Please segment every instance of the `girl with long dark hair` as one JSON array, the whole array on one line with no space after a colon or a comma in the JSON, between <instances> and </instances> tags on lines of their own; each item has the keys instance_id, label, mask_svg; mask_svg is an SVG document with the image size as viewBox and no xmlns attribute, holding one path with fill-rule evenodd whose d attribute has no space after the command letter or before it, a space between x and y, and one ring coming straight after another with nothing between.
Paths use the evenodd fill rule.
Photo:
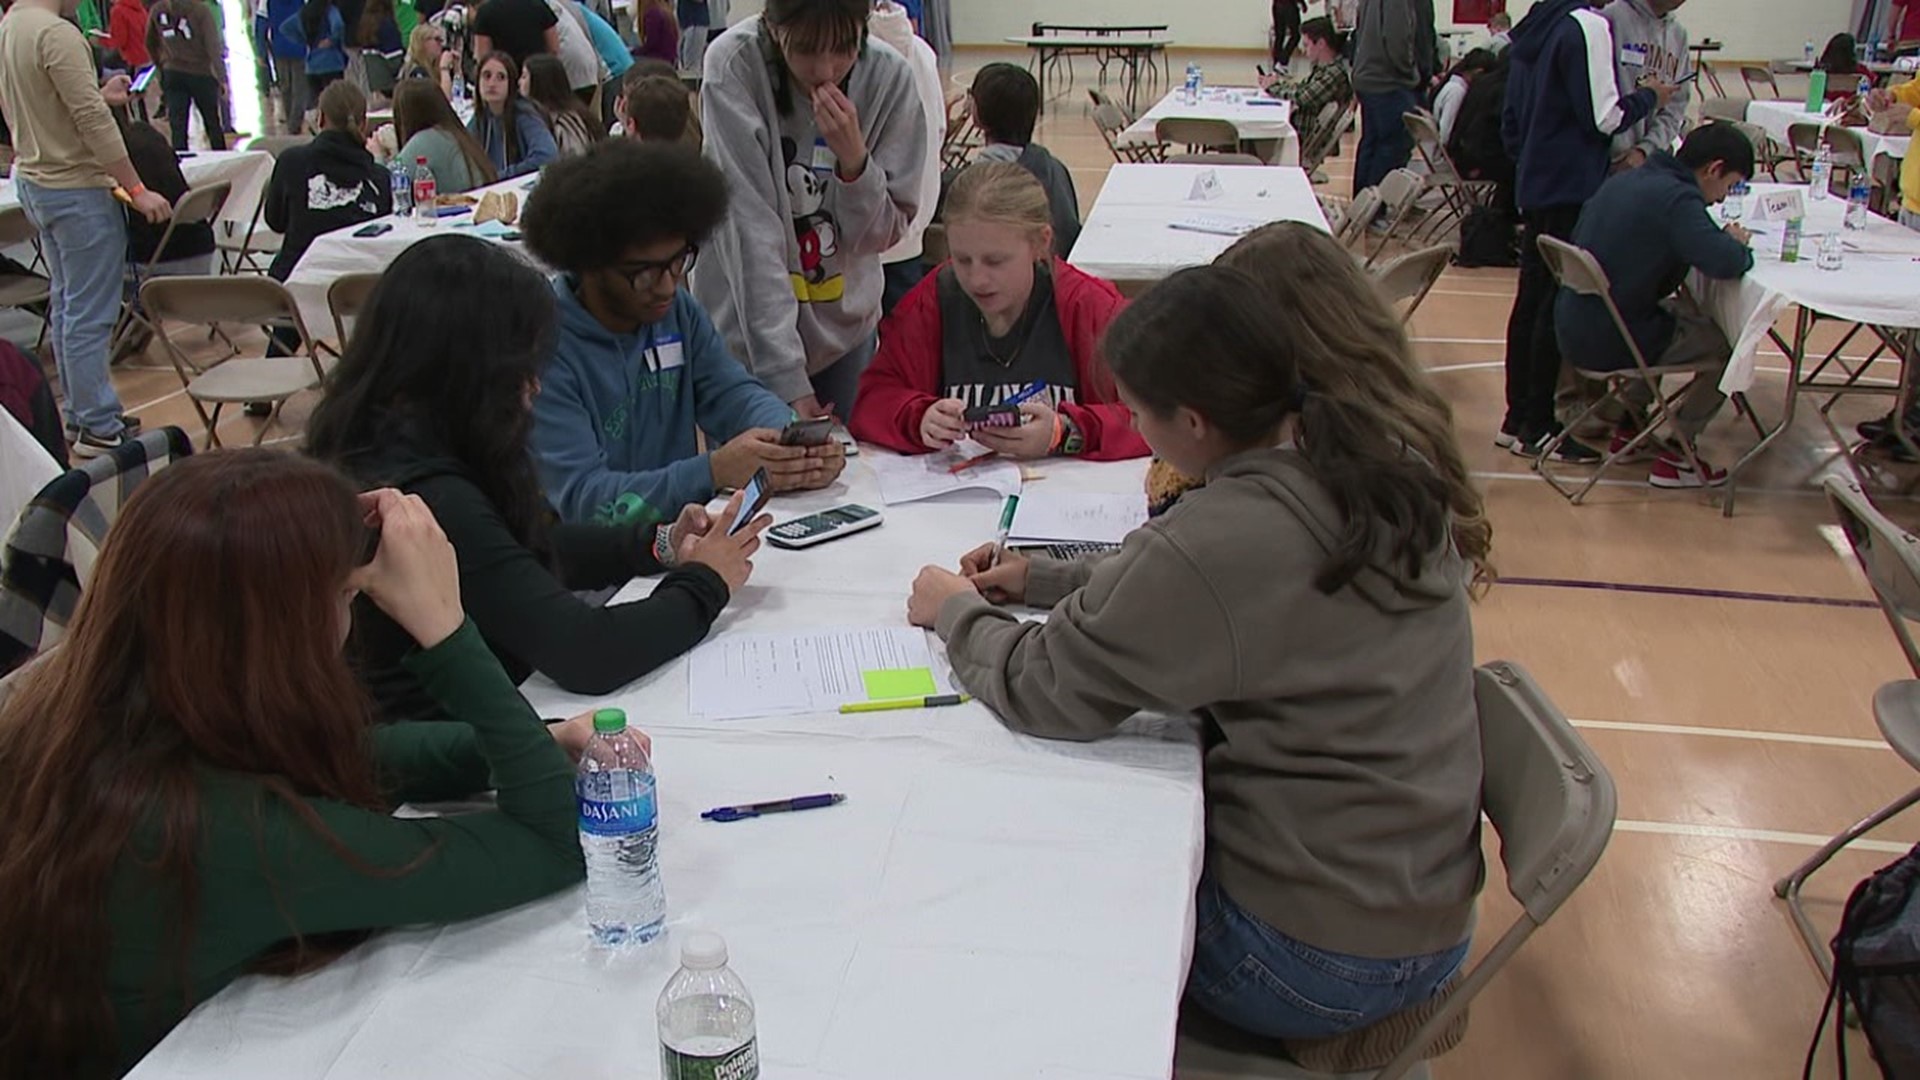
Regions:
<instances>
[{"instance_id":1,"label":"girl with long dark hair","mask_svg":"<svg viewBox=\"0 0 1920 1080\"><path fill-rule=\"evenodd\" d=\"M400 145L397 158L408 163L425 156L441 193L461 193L496 182L497 175L482 145L462 124L439 84L425 79L405 79L396 84L393 103L394 124Z\"/></svg>"},{"instance_id":2,"label":"girl with long dark hair","mask_svg":"<svg viewBox=\"0 0 1920 1080\"><path fill-rule=\"evenodd\" d=\"M424 498L446 530L459 556L463 591L480 632L516 681L539 669L570 692L606 694L693 648L749 575L764 517L730 538L726 533L740 499L715 522L698 506L686 507L674 523L615 526L554 524L528 452L533 400L556 333L554 293L538 272L506 249L468 236L433 236L407 250L385 271L309 424L307 451L339 466L366 487L394 487ZM389 719L432 716L437 705L404 664L410 646L400 628L363 605L354 648L365 678ZM615 587L637 575L667 573L649 600L606 608L590 604L570 590Z\"/></svg>"},{"instance_id":3,"label":"girl with long dark hair","mask_svg":"<svg viewBox=\"0 0 1920 1080\"><path fill-rule=\"evenodd\" d=\"M520 89L524 99L530 101L540 112L554 138L559 156L573 156L581 153L606 135L597 116L579 98L568 85L569 79L565 66L557 57L541 54L529 58L523 72Z\"/></svg>"},{"instance_id":4,"label":"girl with long dark hair","mask_svg":"<svg viewBox=\"0 0 1920 1080\"><path fill-rule=\"evenodd\" d=\"M1454 477L1424 456L1377 402L1330 391L1305 373L1333 369L1346 343L1302 326L1302 309L1235 268L1211 266L1177 272L1138 299L1112 322L1103 345L1120 394L1152 450L1180 472L1207 481L1128 537L1118 553L1078 562L995 554L991 544L964 556L961 575L929 566L915 583L908 616L945 639L956 678L1013 729L1054 739L1099 739L1140 711L1199 713L1205 727L1207 837L1188 1001L1234 1025L1269 1038L1327 1037L1355 1030L1432 997L1464 961L1483 870L1479 837L1480 759L1468 590L1483 551L1463 550L1452 527ZM1382 301L1363 286L1331 302L1373 308L1370 324L1395 326ZM1023 623L996 602L1051 607L1045 623Z\"/></svg>"},{"instance_id":5,"label":"girl with long dark hair","mask_svg":"<svg viewBox=\"0 0 1920 1080\"><path fill-rule=\"evenodd\" d=\"M243 974L310 971L379 928L468 918L511 907L566 887L583 877L568 754L525 704L462 612L454 554L422 502L389 489L359 496L328 466L270 450L230 450L186 458L143 482L112 529L64 642L26 673L0 713L0 923L8 954L0 979L0 1072L10 1077L97 1077L123 1074L187 1012ZM341 652L356 592L410 638L408 669L453 723L374 728L366 698ZM446 799L494 787L498 809L437 819L397 820L389 810L407 799ZM587 739L576 720L561 730L576 751Z\"/></svg>"},{"instance_id":6,"label":"girl with long dark hair","mask_svg":"<svg viewBox=\"0 0 1920 1080\"><path fill-rule=\"evenodd\" d=\"M535 171L559 155L552 133L536 107L521 96L519 66L507 53L496 51L484 56L477 69L478 101L468 128L483 147L497 175L504 179Z\"/></svg>"}]
</instances>

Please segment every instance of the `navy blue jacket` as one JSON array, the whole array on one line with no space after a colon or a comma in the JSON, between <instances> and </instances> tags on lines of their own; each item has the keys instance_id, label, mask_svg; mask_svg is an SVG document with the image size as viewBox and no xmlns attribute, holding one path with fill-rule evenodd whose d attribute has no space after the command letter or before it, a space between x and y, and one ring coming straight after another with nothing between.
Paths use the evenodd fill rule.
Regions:
<instances>
[{"instance_id":1,"label":"navy blue jacket","mask_svg":"<svg viewBox=\"0 0 1920 1080\"><path fill-rule=\"evenodd\" d=\"M1502 119L1502 141L1516 166L1515 197L1521 211L1578 206L1594 195L1608 175L1612 136L1646 116L1659 104L1652 89L1637 89L1623 96L1616 84L1615 49L1609 24L1583 0L1542 0L1512 30L1511 67Z\"/></svg>"},{"instance_id":2,"label":"navy blue jacket","mask_svg":"<svg viewBox=\"0 0 1920 1080\"><path fill-rule=\"evenodd\" d=\"M1613 299L1649 364L1656 363L1674 335L1675 319L1660 303L1678 289L1690 268L1716 279L1737 279L1752 269L1754 258L1749 248L1720 229L1709 215L1704 194L1692 170L1667 152L1656 152L1642 167L1609 177L1581 213L1572 241L1592 254L1609 277ZM1561 291L1556 301L1555 327L1563 353L1578 367L1590 370L1618 370L1633 367L1633 359L1600 299Z\"/></svg>"}]
</instances>

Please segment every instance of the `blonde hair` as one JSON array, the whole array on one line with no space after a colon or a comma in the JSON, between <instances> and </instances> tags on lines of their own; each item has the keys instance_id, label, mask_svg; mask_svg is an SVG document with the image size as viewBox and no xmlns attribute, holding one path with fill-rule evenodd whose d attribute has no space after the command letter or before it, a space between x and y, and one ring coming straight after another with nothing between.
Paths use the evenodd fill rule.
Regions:
<instances>
[{"instance_id":1,"label":"blonde hair","mask_svg":"<svg viewBox=\"0 0 1920 1080\"><path fill-rule=\"evenodd\" d=\"M1008 162L983 161L968 166L954 180L945 200L944 220L950 225L963 219L1010 225L1037 233L1051 226L1051 212L1046 191L1037 178L1020 165Z\"/></svg>"},{"instance_id":2,"label":"blonde hair","mask_svg":"<svg viewBox=\"0 0 1920 1080\"><path fill-rule=\"evenodd\" d=\"M430 73L437 74L435 62L427 57L428 42L435 36L444 33L440 28L423 21L414 27L409 36L407 51L408 59Z\"/></svg>"},{"instance_id":3,"label":"blonde hair","mask_svg":"<svg viewBox=\"0 0 1920 1080\"><path fill-rule=\"evenodd\" d=\"M1319 347L1298 350L1299 376L1310 389L1371 417L1393 438L1431 464L1446 485L1453 540L1459 554L1473 566L1475 588L1484 589L1495 577L1489 559L1493 531L1480 492L1474 485L1454 435L1451 408L1415 361L1400 320L1348 252L1321 230L1298 222L1279 222L1256 229L1223 253L1215 262L1250 274L1292 318L1296 333L1314 340Z\"/></svg>"}]
</instances>

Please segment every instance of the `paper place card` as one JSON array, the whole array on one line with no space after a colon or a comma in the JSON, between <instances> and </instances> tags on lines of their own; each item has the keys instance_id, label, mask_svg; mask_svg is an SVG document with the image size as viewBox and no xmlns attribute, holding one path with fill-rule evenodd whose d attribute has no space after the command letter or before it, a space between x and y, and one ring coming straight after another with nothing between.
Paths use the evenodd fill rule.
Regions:
<instances>
[{"instance_id":1,"label":"paper place card","mask_svg":"<svg viewBox=\"0 0 1920 1080\"><path fill-rule=\"evenodd\" d=\"M1755 200L1755 220L1783 222L1797 218L1804 218L1806 213L1804 194L1799 188L1764 192Z\"/></svg>"},{"instance_id":2,"label":"paper place card","mask_svg":"<svg viewBox=\"0 0 1920 1080\"><path fill-rule=\"evenodd\" d=\"M1188 197L1188 201L1209 201L1218 199L1224 196L1224 190L1216 170L1206 169L1196 176Z\"/></svg>"}]
</instances>

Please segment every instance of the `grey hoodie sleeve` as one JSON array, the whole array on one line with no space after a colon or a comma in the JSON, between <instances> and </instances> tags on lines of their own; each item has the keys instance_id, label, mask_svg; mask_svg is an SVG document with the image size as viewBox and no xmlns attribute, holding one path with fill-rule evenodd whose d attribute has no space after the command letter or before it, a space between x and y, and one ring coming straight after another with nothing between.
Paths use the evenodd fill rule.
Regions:
<instances>
[{"instance_id":1,"label":"grey hoodie sleeve","mask_svg":"<svg viewBox=\"0 0 1920 1080\"><path fill-rule=\"evenodd\" d=\"M696 290L721 325L735 327L745 365L783 401L791 402L813 395L799 323L798 303L789 278L788 246L794 231L784 200L783 182L772 163L779 157L768 141L779 138L754 99L764 75L751 69L760 62L756 50L741 48L730 51L714 48L707 57L708 75L700 96L705 155L721 169L727 180L729 203L727 216L708 241L722 287Z\"/></svg>"},{"instance_id":2,"label":"grey hoodie sleeve","mask_svg":"<svg viewBox=\"0 0 1920 1080\"><path fill-rule=\"evenodd\" d=\"M834 177L835 212L844 231L845 250L856 255L880 255L904 238L921 201L921 177L925 169L927 131L909 66L903 60L885 65L869 100L855 103L870 156L866 169L852 183Z\"/></svg>"}]
</instances>

